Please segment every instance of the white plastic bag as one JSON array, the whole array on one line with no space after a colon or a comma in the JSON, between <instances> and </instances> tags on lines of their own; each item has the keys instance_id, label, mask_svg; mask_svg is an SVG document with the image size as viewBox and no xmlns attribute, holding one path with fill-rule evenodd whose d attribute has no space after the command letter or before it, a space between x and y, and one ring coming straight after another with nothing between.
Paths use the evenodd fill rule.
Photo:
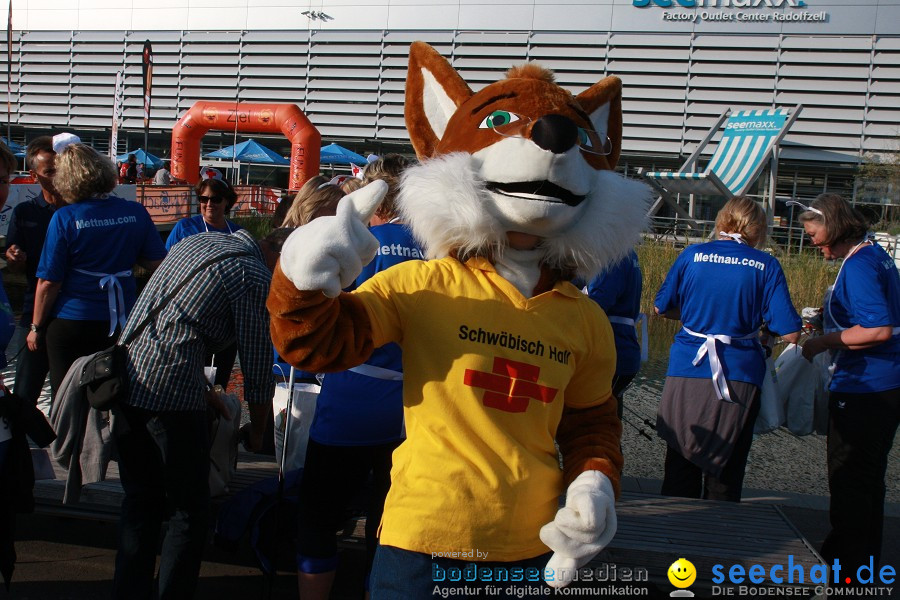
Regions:
<instances>
[{"instance_id":1,"label":"white plastic bag","mask_svg":"<svg viewBox=\"0 0 900 600\"><path fill-rule=\"evenodd\" d=\"M230 413L230 418L226 419L224 415L218 414L216 419L212 426L210 437L210 459L209 486L211 498L227 493L229 484L237 469L237 464L239 433L241 418L241 408L240 403L236 395L223 392L219 392L219 397Z\"/></svg>"},{"instance_id":2,"label":"white plastic bag","mask_svg":"<svg viewBox=\"0 0 900 600\"><path fill-rule=\"evenodd\" d=\"M294 388L288 442L289 447L284 461L285 472L303 467L311 424L313 420L320 386L314 383L295 383ZM278 383L273 399L274 432L275 438L276 464L281 464L284 445L288 391L288 383Z\"/></svg>"},{"instance_id":3,"label":"white plastic bag","mask_svg":"<svg viewBox=\"0 0 900 600\"><path fill-rule=\"evenodd\" d=\"M761 408L754 427L754 434L761 434L770 432L781 426L785 420L784 404L779 397L777 383L776 367L773 359L769 358L766 361L766 372L761 391Z\"/></svg>"},{"instance_id":4,"label":"white plastic bag","mask_svg":"<svg viewBox=\"0 0 900 600\"><path fill-rule=\"evenodd\" d=\"M790 343L775 362L778 395L785 409L785 427L796 435L810 435L815 429L816 398L823 395L820 369L802 356L802 347Z\"/></svg>"}]
</instances>

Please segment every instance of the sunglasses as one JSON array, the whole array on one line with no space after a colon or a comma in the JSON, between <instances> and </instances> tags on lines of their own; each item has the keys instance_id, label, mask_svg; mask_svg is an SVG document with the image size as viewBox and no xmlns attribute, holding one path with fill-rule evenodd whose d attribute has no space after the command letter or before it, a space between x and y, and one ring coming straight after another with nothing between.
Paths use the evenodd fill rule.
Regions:
<instances>
[{"instance_id":1,"label":"sunglasses","mask_svg":"<svg viewBox=\"0 0 900 600\"><path fill-rule=\"evenodd\" d=\"M205 203L210 202L214 204L219 204L224 202L224 198L220 196L214 196L198 195L197 198L199 203Z\"/></svg>"}]
</instances>

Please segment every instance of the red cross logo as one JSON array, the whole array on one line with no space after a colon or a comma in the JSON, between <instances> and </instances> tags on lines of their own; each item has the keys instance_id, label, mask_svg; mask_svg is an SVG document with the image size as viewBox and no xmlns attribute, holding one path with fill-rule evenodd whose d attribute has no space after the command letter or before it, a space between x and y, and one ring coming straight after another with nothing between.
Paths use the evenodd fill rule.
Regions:
<instances>
[{"instance_id":1,"label":"red cross logo","mask_svg":"<svg viewBox=\"0 0 900 600\"><path fill-rule=\"evenodd\" d=\"M464 376L464 384L476 388L484 389L483 402L485 406L508 412L525 412L530 400L538 400L545 403L551 403L559 390L541 385L537 383L540 372L540 367L497 357L495 356L492 373L466 369Z\"/></svg>"}]
</instances>

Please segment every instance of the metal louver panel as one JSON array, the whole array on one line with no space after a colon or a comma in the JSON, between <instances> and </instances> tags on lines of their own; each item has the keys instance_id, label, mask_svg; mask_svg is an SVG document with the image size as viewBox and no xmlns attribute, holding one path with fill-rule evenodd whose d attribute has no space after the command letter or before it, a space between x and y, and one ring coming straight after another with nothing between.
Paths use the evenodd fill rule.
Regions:
<instances>
[{"instance_id":1,"label":"metal louver panel","mask_svg":"<svg viewBox=\"0 0 900 600\"><path fill-rule=\"evenodd\" d=\"M409 43L419 39L430 43L453 64L474 91L503 76L509 66L531 59L554 71L558 82L576 94L610 74L623 79L624 151L669 158L691 152L723 109L790 107L800 102L806 107L784 141L854 154L895 149L900 108L900 35L811 35L770 32L747 35L720 33L610 33L599 31L501 31L284 29L247 31L15 31L13 42L12 123L25 126L109 128L115 73L125 71L124 128L138 130L142 127L141 51L144 41L149 39L155 52L151 128L167 131L196 100L296 103L327 138L359 138L406 141L403 111ZM0 109L6 98L6 52L0 52Z\"/></svg>"}]
</instances>

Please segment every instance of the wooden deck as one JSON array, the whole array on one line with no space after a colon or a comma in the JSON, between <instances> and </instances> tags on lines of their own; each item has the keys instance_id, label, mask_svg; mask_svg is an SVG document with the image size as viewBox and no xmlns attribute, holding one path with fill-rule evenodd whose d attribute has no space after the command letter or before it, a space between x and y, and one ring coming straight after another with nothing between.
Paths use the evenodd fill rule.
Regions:
<instances>
[{"instance_id":1,"label":"wooden deck","mask_svg":"<svg viewBox=\"0 0 900 600\"><path fill-rule=\"evenodd\" d=\"M674 589L668 582L666 574L670 565L682 556L693 563L698 573L697 581L689 588L700 597L708 597L713 589L712 565L721 564L725 573L734 564L742 565L746 571L754 564L762 565L767 573L774 564L786 564L790 555L794 564L803 565L806 583L804 597L815 598L814 585L809 583L810 568L825 563L776 505L717 502L674 498L626 491L617 506L618 531L611 545L590 564L597 574L617 572L621 586L624 567L636 574L643 568L647 578L645 584L667 594ZM107 481L84 486L79 504L62 506L65 472L56 465L57 479L36 481L35 492L38 512L101 520L116 520L123 495L115 462L111 463ZM273 458L241 452L239 456L239 469L229 491L234 493L263 478L274 476L277 472ZM346 548L363 548L365 519L350 522L341 535L341 545ZM640 582L631 581L631 585L640 586Z\"/></svg>"},{"instance_id":2,"label":"wooden deck","mask_svg":"<svg viewBox=\"0 0 900 600\"><path fill-rule=\"evenodd\" d=\"M725 576L733 564L740 564L747 572L752 565L763 565L767 577L771 566L778 564L785 565L793 555L793 563L803 566L806 584L806 597L814 597L815 585L809 584L809 573L812 566L824 564L820 556L776 505L718 502L686 499L625 492L618 507L618 531L612 544L594 560L595 565L604 563L647 568L650 580L669 592L674 589L668 582L666 573L670 565L681 556L687 559L696 567L698 578L690 590L709 593L712 589L712 567L717 564L724 565Z\"/></svg>"},{"instance_id":3,"label":"wooden deck","mask_svg":"<svg viewBox=\"0 0 900 600\"><path fill-rule=\"evenodd\" d=\"M110 462L106 481L84 485L78 503L63 505L62 500L64 495L66 470L51 460L56 477L54 480L36 480L34 494L36 505L36 512L47 514L88 518L105 521L118 521L119 510L124 494L119 479L117 462ZM214 502L220 502L259 480L277 475L277 467L273 457L243 452L239 452L237 473L229 486L229 495L214 499Z\"/></svg>"}]
</instances>

